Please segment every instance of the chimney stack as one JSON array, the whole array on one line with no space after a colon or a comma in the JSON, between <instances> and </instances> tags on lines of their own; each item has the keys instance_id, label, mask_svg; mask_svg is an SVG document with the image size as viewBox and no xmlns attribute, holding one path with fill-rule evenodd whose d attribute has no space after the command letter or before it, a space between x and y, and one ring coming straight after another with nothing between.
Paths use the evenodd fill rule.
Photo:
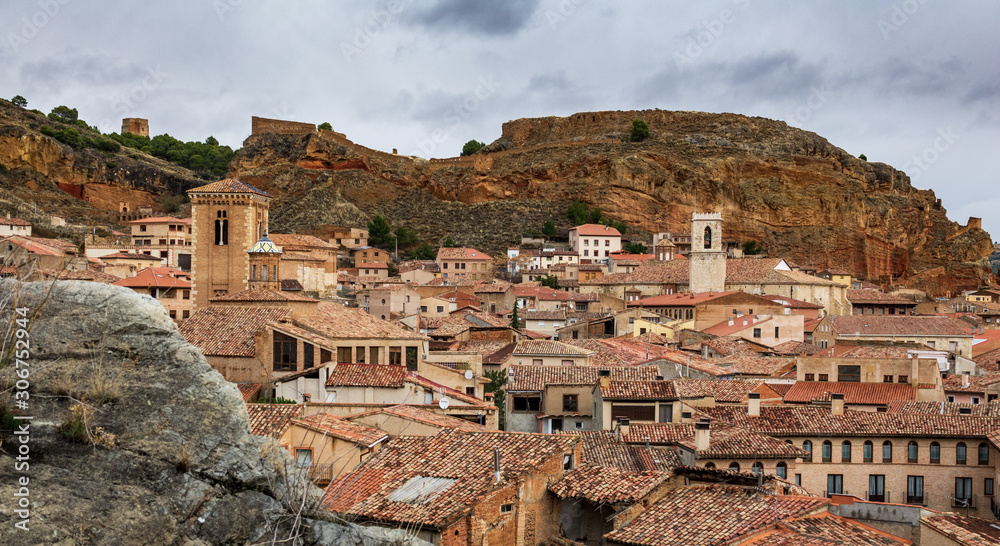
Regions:
<instances>
[{"instance_id":1,"label":"chimney stack","mask_svg":"<svg viewBox=\"0 0 1000 546\"><path fill-rule=\"evenodd\" d=\"M968 372L963 372L962 376L961 383L962 388L968 388L970 385L970 372L966 371Z\"/></svg>"},{"instance_id":2,"label":"chimney stack","mask_svg":"<svg viewBox=\"0 0 1000 546\"><path fill-rule=\"evenodd\" d=\"M695 445L696 451L708 450L710 441L710 421L703 420L695 423Z\"/></svg>"},{"instance_id":3,"label":"chimney stack","mask_svg":"<svg viewBox=\"0 0 1000 546\"><path fill-rule=\"evenodd\" d=\"M728 325L730 326L734 326L734 318L732 317L730 317L728 321Z\"/></svg>"},{"instance_id":4,"label":"chimney stack","mask_svg":"<svg viewBox=\"0 0 1000 546\"><path fill-rule=\"evenodd\" d=\"M630 422L629 418L619 417L618 421L619 433L623 441L625 437L629 434L630 428Z\"/></svg>"},{"instance_id":5,"label":"chimney stack","mask_svg":"<svg viewBox=\"0 0 1000 546\"><path fill-rule=\"evenodd\" d=\"M840 393L832 393L831 396L831 415L844 415L844 394Z\"/></svg>"},{"instance_id":6,"label":"chimney stack","mask_svg":"<svg viewBox=\"0 0 1000 546\"><path fill-rule=\"evenodd\" d=\"M750 393L749 398L748 415L751 416L755 416L755 417L760 415L760 393Z\"/></svg>"},{"instance_id":7,"label":"chimney stack","mask_svg":"<svg viewBox=\"0 0 1000 546\"><path fill-rule=\"evenodd\" d=\"M494 474L495 478L495 482L498 483L501 481L500 460L500 452L499 448L494 448L494 464L495 472Z\"/></svg>"},{"instance_id":8,"label":"chimney stack","mask_svg":"<svg viewBox=\"0 0 1000 546\"><path fill-rule=\"evenodd\" d=\"M598 371L599 380L599 384L602 389L607 389L610 385L610 370L603 369Z\"/></svg>"}]
</instances>

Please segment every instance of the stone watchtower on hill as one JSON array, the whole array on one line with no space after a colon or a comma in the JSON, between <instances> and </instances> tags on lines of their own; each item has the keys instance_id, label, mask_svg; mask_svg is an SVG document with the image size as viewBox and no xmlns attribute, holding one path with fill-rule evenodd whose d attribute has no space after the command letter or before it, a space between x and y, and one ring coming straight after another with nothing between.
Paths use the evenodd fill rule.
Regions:
<instances>
[{"instance_id":1,"label":"stone watchtower on hill","mask_svg":"<svg viewBox=\"0 0 1000 546\"><path fill-rule=\"evenodd\" d=\"M721 292L725 290L726 270L726 254L722 248L722 213L692 213L692 224L691 250L688 256L689 262L689 289L691 293L712 292Z\"/></svg>"},{"instance_id":2,"label":"stone watchtower on hill","mask_svg":"<svg viewBox=\"0 0 1000 546\"><path fill-rule=\"evenodd\" d=\"M226 179L211 184L188 190L192 207L192 310L208 307L211 298L247 290L251 273L250 269L251 255L248 251L266 233L268 225L268 209L272 196L236 179Z\"/></svg>"},{"instance_id":3,"label":"stone watchtower on hill","mask_svg":"<svg viewBox=\"0 0 1000 546\"><path fill-rule=\"evenodd\" d=\"M149 127L147 119L135 118L123 118L122 125L121 134L130 133L139 136L149 136Z\"/></svg>"}]
</instances>

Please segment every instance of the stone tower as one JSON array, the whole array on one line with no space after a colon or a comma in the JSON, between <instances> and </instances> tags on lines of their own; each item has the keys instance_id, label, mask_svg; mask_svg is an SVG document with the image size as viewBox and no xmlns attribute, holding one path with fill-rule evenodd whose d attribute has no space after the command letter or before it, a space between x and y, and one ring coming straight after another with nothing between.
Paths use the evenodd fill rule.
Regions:
<instances>
[{"instance_id":1,"label":"stone tower","mask_svg":"<svg viewBox=\"0 0 1000 546\"><path fill-rule=\"evenodd\" d=\"M139 136L149 136L149 128L147 119L137 118L123 118L122 125L121 134L130 133Z\"/></svg>"},{"instance_id":2,"label":"stone tower","mask_svg":"<svg viewBox=\"0 0 1000 546\"><path fill-rule=\"evenodd\" d=\"M270 195L236 179L226 179L188 191L192 207L192 310L208 307L211 298L247 290L250 276L250 255L247 250L267 231Z\"/></svg>"},{"instance_id":3,"label":"stone tower","mask_svg":"<svg viewBox=\"0 0 1000 546\"><path fill-rule=\"evenodd\" d=\"M688 256L689 260L689 289L691 293L712 292L721 292L725 290L726 270L726 255L722 248L722 213L692 213L692 225L691 250Z\"/></svg>"},{"instance_id":4,"label":"stone tower","mask_svg":"<svg viewBox=\"0 0 1000 546\"><path fill-rule=\"evenodd\" d=\"M265 231L261 238L248 250L250 269L249 286L250 290L271 290L280 291L281 287L278 272L282 250L269 239Z\"/></svg>"}]
</instances>

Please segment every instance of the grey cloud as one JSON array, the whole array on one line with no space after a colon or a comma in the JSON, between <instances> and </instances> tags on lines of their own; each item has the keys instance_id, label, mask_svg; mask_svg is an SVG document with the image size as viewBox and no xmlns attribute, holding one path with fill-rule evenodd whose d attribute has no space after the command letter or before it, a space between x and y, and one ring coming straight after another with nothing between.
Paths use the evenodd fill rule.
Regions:
<instances>
[{"instance_id":1,"label":"grey cloud","mask_svg":"<svg viewBox=\"0 0 1000 546\"><path fill-rule=\"evenodd\" d=\"M439 31L462 31L473 34L484 34L494 36L515 34L523 28L538 8L538 0L515 0L495 2L484 2L477 0L441 0L431 7L419 6L414 13L414 17L405 19L427 28Z\"/></svg>"},{"instance_id":2,"label":"grey cloud","mask_svg":"<svg viewBox=\"0 0 1000 546\"><path fill-rule=\"evenodd\" d=\"M130 85L146 76L149 68L136 63L123 64L119 59L104 55L97 55L81 53L72 49L66 49L62 55L54 56L39 61L27 62L20 66L20 77L38 84L46 84L50 86L58 86L64 83L85 84L101 86Z\"/></svg>"}]
</instances>

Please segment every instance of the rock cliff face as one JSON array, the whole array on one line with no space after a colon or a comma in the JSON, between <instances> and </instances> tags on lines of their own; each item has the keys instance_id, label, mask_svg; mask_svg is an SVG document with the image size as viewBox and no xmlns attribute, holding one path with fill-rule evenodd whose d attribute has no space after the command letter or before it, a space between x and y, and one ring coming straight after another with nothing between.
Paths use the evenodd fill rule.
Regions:
<instances>
[{"instance_id":1,"label":"rock cliff face","mask_svg":"<svg viewBox=\"0 0 1000 546\"><path fill-rule=\"evenodd\" d=\"M689 232L689 217L694 210L723 212L725 239L761 241L767 252L806 265L847 269L857 276L883 282L900 280L937 294L992 281L986 259L992 251L991 239L974 218L965 227L950 220L932 191L913 188L906 174L885 164L860 161L816 134L788 127L784 122L738 115L656 111L582 113L564 118L519 119L504 124L501 138L472 157L429 161L370 150L330 131L297 135L260 134L250 137L231 164L231 174L275 195L271 218L276 230L302 230L325 224L358 224L380 213L394 224L412 226L428 240L451 234L457 242L496 252L549 219L566 228L565 206L578 199L644 232ZM633 118L647 121L652 136L641 144L626 141Z\"/></svg>"},{"instance_id":2,"label":"rock cliff face","mask_svg":"<svg viewBox=\"0 0 1000 546\"><path fill-rule=\"evenodd\" d=\"M208 365L199 351L187 343L157 301L123 288L84 282L18 284L0 279L0 334L6 348L15 307L26 307L36 314L30 322L28 409L15 412L32 420L2 419L0 457L0 542L6 545L63 544L185 544L192 545L266 543L298 534L297 544L414 544L401 534L345 526L304 518L300 532L295 531L294 505L315 505L322 492L302 480L288 454L273 441L250 435L247 414L239 392ZM86 414L86 426L76 431L76 438L92 436L98 445L76 442L59 430L65 423ZM0 381L6 394L18 379L13 362L0 370ZM21 486L29 503L26 514L14 511ZM28 428L27 452L21 448L21 436L10 433L24 423ZM14 528L27 515L27 531ZM28 466L14 467L18 455ZM80 414L80 402L92 409ZM2 401L10 409L13 397Z\"/></svg>"}]
</instances>

